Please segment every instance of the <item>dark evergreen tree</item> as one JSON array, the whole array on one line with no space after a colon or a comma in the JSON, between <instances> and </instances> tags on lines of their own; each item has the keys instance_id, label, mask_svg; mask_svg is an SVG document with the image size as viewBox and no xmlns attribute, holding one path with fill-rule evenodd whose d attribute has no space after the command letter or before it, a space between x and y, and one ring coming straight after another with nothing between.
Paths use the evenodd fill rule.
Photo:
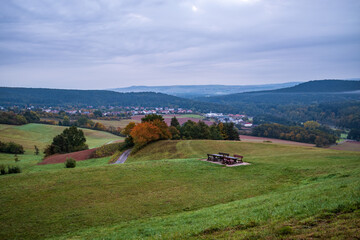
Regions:
<instances>
[{"instance_id":1,"label":"dark evergreen tree","mask_svg":"<svg viewBox=\"0 0 360 240\"><path fill-rule=\"evenodd\" d=\"M239 134L234 125L234 123L226 123L225 122L224 127L227 137L226 141L227 140L240 140L239 138Z\"/></svg>"},{"instance_id":2,"label":"dark evergreen tree","mask_svg":"<svg viewBox=\"0 0 360 240\"><path fill-rule=\"evenodd\" d=\"M155 120L157 120L164 121L163 117L160 115L154 114L150 114L148 115L147 115L140 120L143 122L151 122Z\"/></svg>"},{"instance_id":3,"label":"dark evergreen tree","mask_svg":"<svg viewBox=\"0 0 360 240\"><path fill-rule=\"evenodd\" d=\"M102 117L102 113L101 110L95 110L93 113L95 117Z\"/></svg>"},{"instance_id":4,"label":"dark evergreen tree","mask_svg":"<svg viewBox=\"0 0 360 240\"><path fill-rule=\"evenodd\" d=\"M35 123L40 121L40 117L39 116L36 112L32 111L27 111L22 115L26 118L27 122L31 123Z\"/></svg>"},{"instance_id":5,"label":"dark evergreen tree","mask_svg":"<svg viewBox=\"0 0 360 240\"><path fill-rule=\"evenodd\" d=\"M221 134L216 124L212 124L214 125L211 125L209 130L210 132L210 136L209 134L210 139L217 140L221 140L224 138L221 135Z\"/></svg>"},{"instance_id":6,"label":"dark evergreen tree","mask_svg":"<svg viewBox=\"0 0 360 240\"><path fill-rule=\"evenodd\" d=\"M351 129L348 135L348 139L357 140L355 141L360 141L360 129Z\"/></svg>"},{"instance_id":7,"label":"dark evergreen tree","mask_svg":"<svg viewBox=\"0 0 360 240\"><path fill-rule=\"evenodd\" d=\"M197 124L197 130L196 128L197 132L198 130L197 139L210 139L210 131L209 126L204 123L203 121L199 121Z\"/></svg>"},{"instance_id":8,"label":"dark evergreen tree","mask_svg":"<svg viewBox=\"0 0 360 240\"><path fill-rule=\"evenodd\" d=\"M44 152L46 157L47 156L57 153L66 153L78 151L88 149L88 147L85 143L86 139L82 130L74 126L70 126L72 127L66 129L60 134L54 137L52 144L47 147Z\"/></svg>"},{"instance_id":9,"label":"dark evergreen tree","mask_svg":"<svg viewBox=\"0 0 360 240\"><path fill-rule=\"evenodd\" d=\"M179 128L180 126L179 122L176 117L175 115L171 120L171 124L170 125L176 128Z\"/></svg>"}]
</instances>

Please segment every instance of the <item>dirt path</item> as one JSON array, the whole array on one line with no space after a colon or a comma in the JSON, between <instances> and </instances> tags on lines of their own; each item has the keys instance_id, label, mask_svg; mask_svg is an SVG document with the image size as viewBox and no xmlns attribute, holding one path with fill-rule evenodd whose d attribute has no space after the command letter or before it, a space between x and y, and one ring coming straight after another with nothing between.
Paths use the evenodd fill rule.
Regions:
<instances>
[{"instance_id":1,"label":"dirt path","mask_svg":"<svg viewBox=\"0 0 360 240\"><path fill-rule=\"evenodd\" d=\"M129 149L125 151L118 159L114 164L120 164L125 162L130 154L131 153L131 149Z\"/></svg>"}]
</instances>

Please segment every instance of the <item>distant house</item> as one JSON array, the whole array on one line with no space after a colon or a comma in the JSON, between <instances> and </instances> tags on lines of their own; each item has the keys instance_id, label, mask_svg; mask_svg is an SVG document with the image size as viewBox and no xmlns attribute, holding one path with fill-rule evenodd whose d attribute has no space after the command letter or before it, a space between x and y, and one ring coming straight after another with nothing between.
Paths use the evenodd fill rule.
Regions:
<instances>
[{"instance_id":1,"label":"distant house","mask_svg":"<svg viewBox=\"0 0 360 240\"><path fill-rule=\"evenodd\" d=\"M252 127L254 125L251 123L246 123L245 122L244 127Z\"/></svg>"}]
</instances>

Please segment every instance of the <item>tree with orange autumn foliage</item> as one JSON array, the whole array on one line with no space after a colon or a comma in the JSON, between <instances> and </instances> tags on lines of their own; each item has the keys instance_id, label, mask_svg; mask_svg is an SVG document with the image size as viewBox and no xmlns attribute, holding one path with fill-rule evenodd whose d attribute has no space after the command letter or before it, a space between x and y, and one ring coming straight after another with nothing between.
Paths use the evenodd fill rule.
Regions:
<instances>
[{"instance_id":1,"label":"tree with orange autumn foliage","mask_svg":"<svg viewBox=\"0 0 360 240\"><path fill-rule=\"evenodd\" d=\"M153 124L149 122L145 122L143 123L137 124L132 130L130 134L132 138L135 145L135 149L139 149L149 143L160 139L161 135L161 131L158 127Z\"/></svg>"},{"instance_id":2,"label":"tree with orange autumn foliage","mask_svg":"<svg viewBox=\"0 0 360 240\"><path fill-rule=\"evenodd\" d=\"M129 136L130 134L130 133L135 126L136 125L135 122L130 122L125 128L122 132L124 135Z\"/></svg>"},{"instance_id":3,"label":"tree with orange autumn foliage","mask_svg":"<svg viewBox=\"0 0 360 240\"><path fill-rule=\"evenodd\" d=\"M171 139L171 134L169 130L169 128L166 123L162 120L162 121L158 119L155 120L151 122L149 122L158 127L161 132L159 140L166 139Z\"/></svg>"},{"instance_id":4,"label":"tree with orange autumn foliage","mask_svg":"<svg viewBox=\"0 0 360 240\"><path fill-rule=\"evenodd\" d=\"M164 121L158 118L152 118L147 121L143 121L143 122L136 125L131 129L130 134L129 134L133 141L135 145L135 149L132 151L134 152L138 150L149 143L152 142L159 140L167 139L171 139L171 134L167 125ZM132 127L128 125L125 129L129 127L129 128Z\"/></svg>"}]
</instances>

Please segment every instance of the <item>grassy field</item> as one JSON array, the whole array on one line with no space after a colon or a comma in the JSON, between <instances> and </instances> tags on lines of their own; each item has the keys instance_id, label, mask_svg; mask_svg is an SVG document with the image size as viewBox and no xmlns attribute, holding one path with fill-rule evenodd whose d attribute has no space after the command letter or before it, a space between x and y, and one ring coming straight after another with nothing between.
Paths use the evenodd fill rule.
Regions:
<instances>
[{"instance_id":1,"label":"grassy field","mask_svg":"<svg viewBox=\"0 0 360 240\"><path fill-rule=\"evenodd\" d=\"M43 169L58 169L63 168L63 164L56 164L52 166L40 166L36 165L43 157L43 151L47 144L50 144L53 138L54 137L62 132L67 127L39 124L30 124L19 126L8 125L0 124L0 141L4 141L6 142L11 141L23 145L26 153L17 157L21 160L16 165L20 166L24 172L40 171ZM81 129L85 132L86 142L90 148L98 147L109 142L124 139L109 133L86 129ZM0 153L0 164L8 164L15 165L14 156L13 154ZM39 155L34 155L34 145L38 146L40 153ZM99 159L95 165L101 164L106 164L106 159ZM89 166L90 162L85 163L79 163L79 166Z\"/></svg>"},{"instance_id":2,"label":"grassy field","mask_svg":"<svg viewBox=\"0 0 360 240\"><path fill-rule=\"evenodd\" d=\"M332 227L334 236L341 233L348 237L357 236L356 227L359 222L360 192L360 153L339 151L308 147L270 144L198 140L200 141L163 141L152 144L130 157L126 163L121 165L103 165L109 159L95 160L86 167L72 169L52 168L12 175L0 176L0 187L2 191L0 198L0 204L5 211L0 211L0 239L131 239L200 239L240 239L250 237L261 240L267 232L274 238L294 236L307 236L317 230L322 231L333 224L339 227ZM205 157L207 153L213 153L218 151L242 154L251 165L230 168L197 160ZM331 216L332 222L325 223L321 220L324 215ZM343 222L348 222L349 227L347 231L342 230ZM313 222L312 229L301 228Z\"/></svg>"},{"instance_id":3,"label":"grassy field","mask_svg":"<svg viewBox=\"0 0 360 240\"><path fill-rule=\"evenodd\" d=\"M28 124L20 126L8 125L0 124L0 141L13 141L20 144L24 146L25 150L33 150L35 145L42 149L48 144L50 144L53 138L54 137L62 132L66 127L60 126L49 125L39 124ZM123 138L114 135L106 132L98 131L87 129L82 129L84 133L87 140L86 142L89 146L89 148L92 148L100 146L108 142L115 141Z\"/></svg>"}]
</instances>

